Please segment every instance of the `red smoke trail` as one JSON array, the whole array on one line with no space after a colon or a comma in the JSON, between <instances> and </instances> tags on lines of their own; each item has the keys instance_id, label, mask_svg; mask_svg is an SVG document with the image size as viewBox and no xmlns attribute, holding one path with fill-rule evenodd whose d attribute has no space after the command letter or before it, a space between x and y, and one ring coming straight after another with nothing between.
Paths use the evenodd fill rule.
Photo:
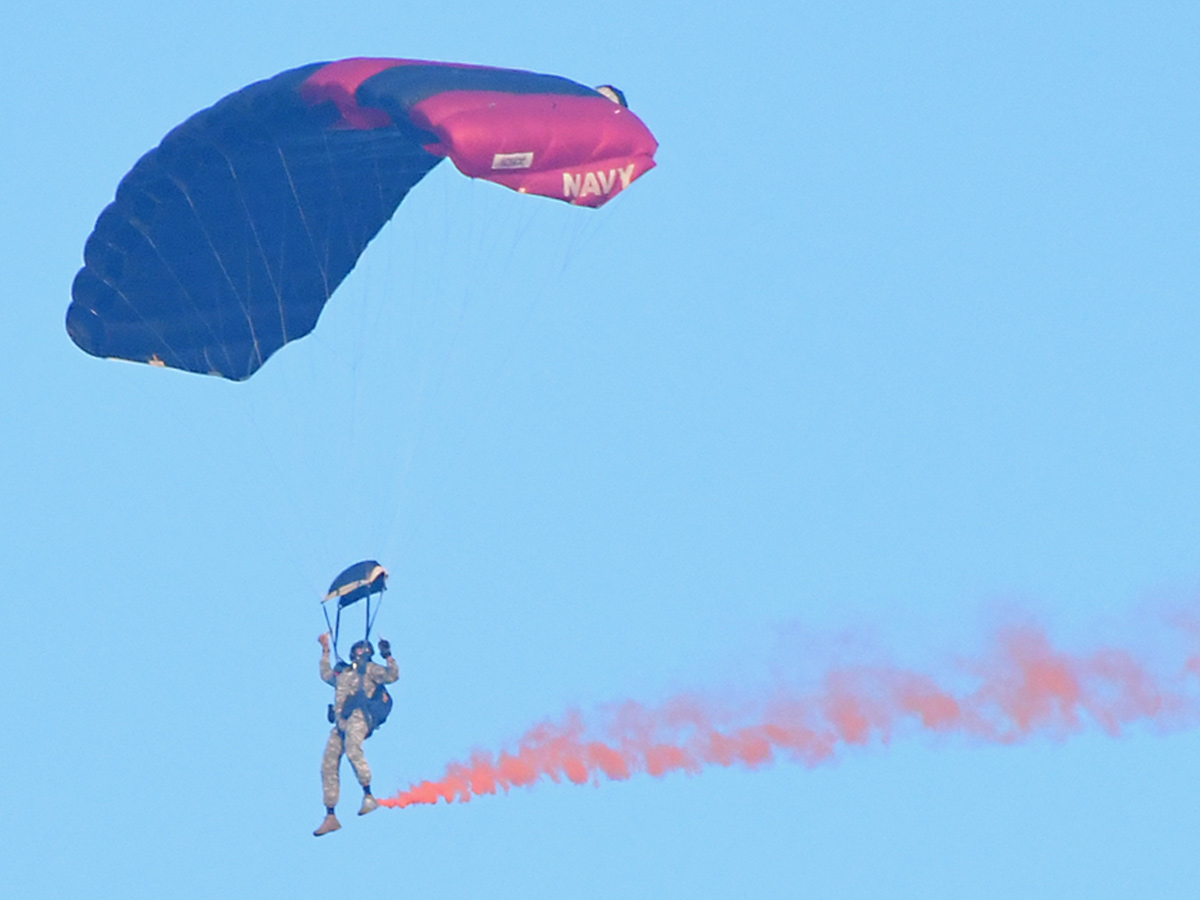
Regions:
<instances>
[{"instance_id":1,"label":"red smoke trail","mask_svg":"<svg viewBox=\"0 0 1200 900\"><path fill-rule=\"evenodd\" d=\"M1109 648L1078 656L1056 649L1039 628L1021 627L1001 632L991 653L965 665L967 686L957 690L952 686L965 678L935 679L932 675L885 665L835 667L826 672L818 689L804 692L779 688L748 709L733 710L699 694L676 696L655 709L630 701L596 715L589 724L577 709L534 727L520 738L515 749L498 755L476 750L468 761L449 764L441 780L424 781L379 802L392 807L459 801L548 779L578 784L605 779L624 780L639 772L658 777L677 771L696 773L711 765L760 768L780 759L811 766L834 759L846 747L888 743L895 735L924 732L988 743L1012 744L1040 734L1058 739L1094 726L1115 737L1129 724L1142 722L1161 729L1200 723L1200 653L1194 648L1171 674L1157 675L1131 652ZM1182 619L1174 624L1194 644L1200 644L1200 628Z\"/></svg>"}]
</instances>

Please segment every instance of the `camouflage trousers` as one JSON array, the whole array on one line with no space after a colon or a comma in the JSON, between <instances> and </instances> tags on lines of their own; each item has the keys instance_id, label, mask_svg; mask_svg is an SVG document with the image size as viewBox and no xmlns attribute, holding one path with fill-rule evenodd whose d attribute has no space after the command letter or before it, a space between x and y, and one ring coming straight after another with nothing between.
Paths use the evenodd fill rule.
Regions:
<instances>
[{"instance_id":1,"label":"camouflage trousers","mask_svg":"<svg viewBox=\"0 0 1200 900\"><path fill-rule=\"evenodd\" d=\"M324 803L327 807L335 807L339 798L339 773L341 757L344 753L353 767L360 785L369 786L371 779L371 771L364 755L362 745L368 734L367 724L360 710L355 710L340 732L336 726L332 729L324 752L321 767Z\"/></svg>"}]
</instances>

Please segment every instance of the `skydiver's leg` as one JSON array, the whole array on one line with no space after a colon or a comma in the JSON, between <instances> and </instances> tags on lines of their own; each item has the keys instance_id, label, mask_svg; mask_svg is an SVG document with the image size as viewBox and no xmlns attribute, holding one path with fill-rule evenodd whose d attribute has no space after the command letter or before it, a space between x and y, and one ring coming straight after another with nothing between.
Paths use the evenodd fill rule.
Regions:
<instances>
[{"instance_id":1,"label":"skydiver's leg","mask_svg":"<svg viewBox=\"0 0 1200 900\"><path fill-rule=\"evenodd\" d=\"M344 752L352 765L360 785L368 789L371 782L371 771L364 754L362 745L367 736L368 730L366 722L360 711L356 710L345 724L345 731Z\"/></svg>"},{"instance_id":2,"label":"skydiver's leg","mask_svg":"<svg viewBox=\"0 0 1200 900\"><path fill-rule=\"evenodd\" d=\"M336 726L331 731L324 753L321 766L323 792L325 805L329 810L335 807L339 798L339 775L340 761L343 750L343 741Z\"/></svg>"},{"instance_id":3,"label":"skydiver's leg","mask_svg":"<svg viewBox=\"0 0 1200 900\"><path fill-rule=\"evenodd\" d=\"M371 793L371 772L362 750L362 744L368 736L368 728L365 718L357 710L346 724L344 741L346 754L353 766L359 782L363 789L363 802L358 814L364 815L378 808L378 803Z\"/></svg>"}]
</instances>

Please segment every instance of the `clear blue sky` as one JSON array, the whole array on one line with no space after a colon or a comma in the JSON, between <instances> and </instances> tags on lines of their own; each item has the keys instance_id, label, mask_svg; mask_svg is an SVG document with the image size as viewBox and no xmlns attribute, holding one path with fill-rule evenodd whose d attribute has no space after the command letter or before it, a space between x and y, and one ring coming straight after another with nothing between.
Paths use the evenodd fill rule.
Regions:
<instances>
[{"instance_id":1,"label":"clear blue sky","mask_svg":"<svg viewBox=\"0 0 1200 900\"><path fill-rule=\"evenodd\" d=\"M381 795L431 776L475 747L500 749L540 718L629 697L650 703L692 687L754 693L776 665L796 665L794 634L863 636L916 663L977 650L998 606L1029 609L1066 645L1122 639L1153 645L1150 610L1193 603L1200 583L1200 176L1200 12L1194 3L648 4L311 3L95 4L49 0L7 12L0 42L8 74L0 187L6 301L0 305L0 507L9 685L0 704L0 893L24 897L319 897L336 890L431 898L1193 897L1200 877L1200 734L1141 730L1000 748L904 739L813 770L787 765L581 787L548 785L460 805L355 815L348 790L341 833L315 842L328 691L317 679L319 595L343 565L375 556L394 572L379 624L403 668L393 719L366 745ZM85 239L123 174L177 122L247 83L307 62L359 55L402 56L518 67L619 86L660 141L659 167L601 211L520 196L441 167L415 189L327 308L315 335L287 347L244 385L92 358L72 346L62 322Z\"/></svg>"}]
</instances>

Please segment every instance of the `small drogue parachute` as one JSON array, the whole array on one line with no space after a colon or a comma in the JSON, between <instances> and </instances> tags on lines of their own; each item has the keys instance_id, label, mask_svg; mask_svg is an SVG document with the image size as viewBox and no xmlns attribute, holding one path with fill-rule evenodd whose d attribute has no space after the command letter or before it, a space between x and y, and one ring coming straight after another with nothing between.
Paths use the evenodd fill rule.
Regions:
<instances>
[{"instance_id":1,"label":"small drogue parachute","mask_svg":"<svg viewBox=\"0 0 1200 900\"><path fill-rule=\"evenodd\" d=\"M388 572L376 560L365 560L348 567L335 578L321 603L329 631L333 636L333 647L335 658L340 659L337 648L340 631L340 617L343 609L365 599L365 625L364 640L369 640L374 621L371 611L371 597L386 590ZM335 600L336 613L334 621L329 621L328 604ZM379 603L375 609L377 616Z\"/></svg>"},{"instance_id":2,"label":"small drogue parachute","mask_svg":"<svg viewBox=\"0 0 1200 900\"><path fill-rule=\"evenodd\" d=\"M396 59L357 58L300 67L241 89L177 126L125 176L84 247L85 264L75 278L65 324L72 341L91 355L137 361L237 380L249 378L279 347L312 331L325 304L411 188L446 156L466 175L582 206L599 207L654 166L655 138L612 88L593 89L561 77L508 69Z\"/></svg>"}]
</instances>

